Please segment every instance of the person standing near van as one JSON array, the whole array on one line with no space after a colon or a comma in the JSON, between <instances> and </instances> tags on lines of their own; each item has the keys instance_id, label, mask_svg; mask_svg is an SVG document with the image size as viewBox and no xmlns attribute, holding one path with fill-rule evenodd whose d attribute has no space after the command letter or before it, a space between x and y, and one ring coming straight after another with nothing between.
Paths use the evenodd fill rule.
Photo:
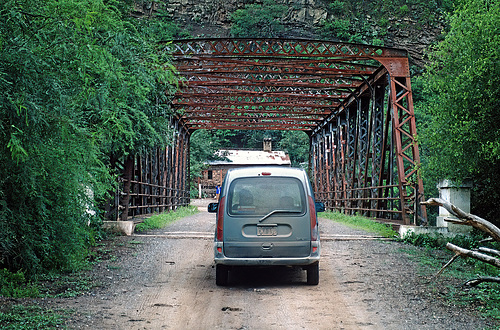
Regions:
<instances>
[{"instance_id":1,"label":"person standing near van","mask_svg":"<svg viewBox=\"0 0 500 330\"><path fill-rule=\"evenodd\" d=\"M217 185L216 188L216 199L219 200L219 196L220 196L221 189L220 185Z\"/></svg>"}]
</instances>

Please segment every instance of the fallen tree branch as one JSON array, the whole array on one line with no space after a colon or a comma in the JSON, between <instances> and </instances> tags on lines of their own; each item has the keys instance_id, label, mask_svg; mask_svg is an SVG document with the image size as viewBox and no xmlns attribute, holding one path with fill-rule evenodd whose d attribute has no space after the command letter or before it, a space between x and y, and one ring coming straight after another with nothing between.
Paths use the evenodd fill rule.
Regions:
<instances>
[{"instance_id":1,"label":"fallen tree branch","mask_svg":"<svg viewBox=\"0 0 500 330\"><path fill-rule=\"evenodd\" d=\"M444 207L449 213L458 218L459 219L445 219L445 221L461 225L468 225L478 229L488 234L492 239L482 241L490 241L492 240L500 242L500 229L490 222L477 216L467 213L450 203L440 198L433 198L421 203L424 205ZM462 248L451 243L447 243L446 248L454 252L455 254L439 271L433 278L437 277L454 261L460 256L468 257L487 263L496 267L500 268L500 260L494 256L500 257L500 251L491 248L481 247L475 250L470 250ZM473 287L485 282L491 282L500 283L500 278L496 277L480 277L464 282L463 286Z\"/></svg>"},{"instance_id":2,"label":"fallen tree branch","mask_svg":"<svg viewBox=\"0 0 500 330\"><path fill-rule=\"evenodd\" d=\"M443 271L457 259L457 258L461 255L457 253L439 270L439 272L434 275L433 278L434 279L441 275Z\"/></svg>"},{"instance_id":3,"label":"fallen tree branch","mask_svg":"<svg viewBox=\"0 0 500 330\"><path fill-rule=\"evenodd\" d=\"M463 284L463 286L468 287L474 287L484 282L489 282L500 283L500 278L496 277L480 277L473 279L469 280Z\"/></svg>"},{"instance_id":4,"label":"fallen tree branch","mask_svg":"<svg viewBox=\"0 0 500 330\"><path fill-rule=\"evenodd\" d=\"M421 205L435 206L439 206L443 207L451 214L459 219L445 219L445 221L461 225L468 225L478 229L486 233L492 237L496 241L500 241L500 229L496 226L490 222L484 219L479 217L463 211L459 208L448 202L442 199L438 198L429 198L426 202L422 202Z\"/></svg>"},{"instance_id":5,"label":"fallen tree branch","mask_svg":"<svg viewBox=\"0 0 500 330\"><path fill-rule=\"evenodd\" d=\"M477 260L487 263L500 268L500 259L475 251L468 250L457 246L451 243L447 243L446 248L454 252L459 255L470 257Z\"/></svg>"},{"instance_id":6,"label":"fallen tree branch","mask_svg":"<svg viewBox=\"0 0 500 330\"><path fill-rule=\"evenodd\" d=\"M479 243L491 242L494 241L492 237L487 237L487 238L480 240Z\"/></svg>"},{"instance_id":7,"label":"fallen tree branch","mask_svg":"<svg viewBox=\"0 0 500 330\"><path fill-rule=\"evenodd\" d=\"M483 247L479 247L477 250L481 252L482 252L494 255L500 257L500 251L494 249Z\"/></svg>"},{"instance_id":8,"label":"fallen tree branch","mask_svg":"<svg viewBox=\"0 0 500 330\"><path fill-rule=\"evenodd\" d=\"M500 260L494 257L475 251L473 251L462 248L450 243L447 243L446 248L456 253L433 277L433 279L439 277L446 268L454 262L457 258L461 256L465 256L473 258L490 264L497 267L500 267ZM464 285L469 285L468 282L475 283L474 280L482 279L479 283L469 286L475 286L483 282L500 282L500 278L492 277L480 277L480 278L472 280L467 281ZM500 252L492 249L486 248L478 248L482 252L496 254L500 256Z\"/></svg>"}]
</instances>

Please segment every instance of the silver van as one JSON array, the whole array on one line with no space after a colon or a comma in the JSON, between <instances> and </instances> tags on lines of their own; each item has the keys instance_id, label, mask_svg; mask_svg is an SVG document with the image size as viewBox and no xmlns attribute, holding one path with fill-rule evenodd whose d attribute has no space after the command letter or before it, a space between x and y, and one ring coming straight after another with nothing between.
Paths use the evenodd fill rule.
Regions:
<instances>
[{"instance_id":1,"label":"silver van","mask_svg":"<svg viewBox=\"0 0 500 330\"><path fill-rule=\"evenodd\" d=\"M217 213L217 223L214 244L214 258L216 266L216 285L228 285L228 271L235 266L297 266L307 270L307 284L317 285L319 281L320 244L317 217L317 211L324 211L324 204L315 202L313 192L305 171L301 169L282 167L249 167L229 170L225 178L218 203L211 203L208 208L208 212Z\"/></svg>"}]
</instances>

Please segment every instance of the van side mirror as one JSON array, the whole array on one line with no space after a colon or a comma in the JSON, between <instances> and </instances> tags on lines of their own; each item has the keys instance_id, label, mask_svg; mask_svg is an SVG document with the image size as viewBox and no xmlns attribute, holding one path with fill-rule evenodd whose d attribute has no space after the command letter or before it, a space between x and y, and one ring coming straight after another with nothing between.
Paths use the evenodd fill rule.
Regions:
<instances>
[{"instance_id":1,"label":"van side mirror","mask_svg":"<svg viewBox=\"0 0 500 330\"><path fill-rule=\"evenodd\" d=\"M316 212L324 212L325 210L325 204L322 202L315 202L315 206Z\"/></svg>"},{"instance_id":2,"label":"van side mirror","mask_svg":"<svg viewBox=\"0 0 500 330\"><path fill-rule=\"evenodd\" d=\"M216 213L218 209L218 203L210 203L208 206L208 212L211 213Z\"/></svg>"}]
</instances>

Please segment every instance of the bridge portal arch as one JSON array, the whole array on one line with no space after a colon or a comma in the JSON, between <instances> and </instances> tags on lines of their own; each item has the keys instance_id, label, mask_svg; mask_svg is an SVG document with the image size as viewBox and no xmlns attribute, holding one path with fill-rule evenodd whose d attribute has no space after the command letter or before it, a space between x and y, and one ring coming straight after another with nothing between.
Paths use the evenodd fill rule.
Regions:
<instances>
[{"instance_id":1,"label":"bridge portal arch","mask_svg":"<svg viewBox=\"0 0 500 330\"><path fill-rule=\"evenodd\" d=\"M407 51L399 49L367 45L316 40L290 39L209 38L177 40L163 44L162 51L169 54L180 79L179 89L171 101L175 114L172 119L177 131L185 135L185 140L189 145L189 135L195 130L204 129L302 130L310 136L310 169L317 198L325 202L329 209L349 213L360 213L405 224L418 224L426 219L425 209L418 202L423 199L423 186L419 171L420 163ZM188 176L181 175L183 181Z\"/></svg>"}]
</instances>

